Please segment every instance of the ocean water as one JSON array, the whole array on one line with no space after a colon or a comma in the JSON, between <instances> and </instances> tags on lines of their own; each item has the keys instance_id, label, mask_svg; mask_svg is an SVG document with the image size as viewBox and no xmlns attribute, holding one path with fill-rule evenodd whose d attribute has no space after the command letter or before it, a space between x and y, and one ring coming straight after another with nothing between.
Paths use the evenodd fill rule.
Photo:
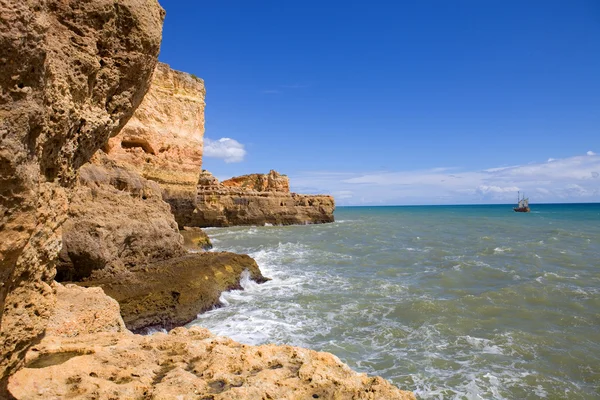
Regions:
<instances>
[{"instance_id":1,"label":"ocean water","mask_svg":"<svg viewBox=\"0 0 600 400\"><path fill-rule=\"evenodd\" d=\"M531 214L514 213L511 206L342 207L335 210L336 223L323 225L216 228L208 230L216 249L251 254L270 281L261 285L244 279L245 290L225 293L220 297L224 306L201 315L194 323L247 344L277 343L295 345L333 353L357 371L383 376L400 387L415 391L419 399L600 399L600 204L533 205Z\"/></svg>"}]
</instances>

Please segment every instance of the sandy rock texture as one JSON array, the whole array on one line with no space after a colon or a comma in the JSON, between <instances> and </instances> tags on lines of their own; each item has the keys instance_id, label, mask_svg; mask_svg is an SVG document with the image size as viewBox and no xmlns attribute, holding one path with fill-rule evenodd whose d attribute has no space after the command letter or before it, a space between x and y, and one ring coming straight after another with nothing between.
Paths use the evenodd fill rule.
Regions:
<instances>
[{"instance_id":1,"label":"sandy rock texture","mask_svg":"<svg viewBox=\"0 0 600 400\"><path fill-rule=\"evenodd\" d=\"M178 221L180 210L175 207L185 199L193 201L202 163L204 128L205 90L204 81L188 73L172 70L167 64L159 63L154 72L150 88L133 117L116 137L112 138L104 149L110 158L130 164L144 178L158 182L162 186L164 199L172 205L174 213Z\"/></svg>"},{"instance_id":2,"label":"sandy rock texture","mask_svg":"<svg viewBox=\"0 0 600 400\"><path fill-rule=\"evenodd\" d=\"M61 242L60 228L65 219L69 194L66 190L76 181L77 169L125 125L146 92L159 50L164 12L155 0L107 0L85 1L0 0L0 393L6 375L18 368L28 346L39 338L45 327L55 300L50 284L54 276L54 264Z\"/></svg>"},{"instance_id":3,"label":"sandy rock texture","mask_svg":"<svg viewBox=\"0 0 600 400\"><path fill-rule=\"evenodd\" d=\"M212 226L260 225L269 224L280 225L333 222L335 205L333 197L325 195L303 195L289 192L289 181L287 177L272 170L269 174L254 174L230 179L221 183L208 171L202 171L199 178L195 209L185 215L185 219L179 222L187 226L207 227Z\"/></svg>"},{"instance_id":4,"label":"sandy rock texture","mask_svg":"<svg viewBox=\"0 0 600 400\"><path fill-rule=\"evenodd\" d=\"M183 238L180 234L169 205L163 201L161 189L157 183L143 178L128 164L109 160L103 152L98 152L91 161L81 168L78 183L73 190L72 200L69 206L68 218L63 227L63 245L57 270L57 281L83 280L96 273L109 273L114 274L136 265L142 265L184 255L186 251L183 245Z\"/></svg>"},{"instance_id":5,"label":"sandy rock texture","mask_svg":"<svg viewBox=\"0 0 600 400\"><path fill-rule=\"evenodd\" d=\"M354 372L333 355L295 347L270 345L254 346L243 345L228 338L214 336L204 328L175 328L169 334L159 333L149 336L132 335L125 333L102 333L72 337L46 337L27 354L27 366L9 379L9 390L16 399L58 399L69 398L92 399L196 399L228 400L239 399L358 399L415 400L414 394L400 390L382 378L368 376Z\"/></svg>"},{"instance_id":6,"label":"sandy rock texture","mask_svg":"<svg viewBox=\"0 0 600 400\"><path fill-rule=\"evenodd\" d=\"M127 332L126 327L120 315L120 309L117 301L105 295L101 288L85 288L71 284L64 285L54 282L56 297L56 305L45 332L45 336L53 336L72 337L103 332Z\"/></svg>"},{"instance_id":7,"label":"sandy rock texture","mask_svg":"<svg viewBox=\"0 0 600 400\"><path fill-rule=\"evenodd\" d=\"M246 270L249 278L261 284L267 280L261 273L255 261L247 255L224 252L203 252L130 268L126 272L112 275L107 274L98 279L85 281L77 284L88 287L101 287L105 293L119 302L123 319L128 329L135 330L153 326L157 326L169 329L191 322L200 313L219 305L219 297L224 290L242 289L240 282Z\"/></svg>"}]
</instances>

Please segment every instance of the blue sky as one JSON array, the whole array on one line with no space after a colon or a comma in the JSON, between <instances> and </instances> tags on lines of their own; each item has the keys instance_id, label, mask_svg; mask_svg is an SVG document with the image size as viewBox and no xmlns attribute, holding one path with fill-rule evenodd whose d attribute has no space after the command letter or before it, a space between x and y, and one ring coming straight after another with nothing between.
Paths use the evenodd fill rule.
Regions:
<instances>
[{"instance_id":1,"label":"blue sky","mask_svg":"<svg viewBox=\"0 0 600 400\"><path fill-rule=\"evenodd\" d=\"M339 205L504 203L514 201L517 190L525 191L533 202L600 202L600 143L600 1L568 1L443 1L287 1L203 1L159 0L167 11L160 60L204 79L207 91L205 150L204 166L220 179L273 169L289 175L293 191L334 194Z\"/></svg>"}]
</instances>

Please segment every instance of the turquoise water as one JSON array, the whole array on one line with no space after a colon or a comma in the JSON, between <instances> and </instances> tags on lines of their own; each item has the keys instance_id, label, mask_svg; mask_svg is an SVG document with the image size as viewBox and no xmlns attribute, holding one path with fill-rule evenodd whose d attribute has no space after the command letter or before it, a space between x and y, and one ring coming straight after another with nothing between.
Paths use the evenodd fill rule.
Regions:
<instances>
[{"instance_id":1,"label":"turquoise water","mask_svg":"<svg viewBox=\"0 0 600 400\"><path fill-rule=\"evenodd\" d=\"M511 206L345 207L336 209L336 223L324 225L217 228L208 230L216 249L247 253L255 258L264 274L274 280L262 285L245 280L245 290L226 293L221 298L225 306L202 315L195 323L247 344L275 343L296 345L333 353L357 371L383 376L400 387L415 391L420 399L512 399L557 398L580 399L600 398L600 204L568 205L533 205L530 214L514 213Z\"/></svg>"}]
</instances>

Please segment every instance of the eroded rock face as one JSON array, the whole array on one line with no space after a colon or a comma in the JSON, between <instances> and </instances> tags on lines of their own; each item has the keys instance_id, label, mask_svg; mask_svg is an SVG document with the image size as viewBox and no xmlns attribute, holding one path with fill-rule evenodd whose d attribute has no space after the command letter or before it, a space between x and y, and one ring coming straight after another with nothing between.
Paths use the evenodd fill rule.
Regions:
<instances>
[{"instance_id":1,"label":"eroded rock face","mask_svg":"<svg viewBox=\"0 0 600 400\"><path fill-rule=\"evenodd\" d=\"M227 338L215 336L205 329L194 327L189 329L176 328L168 334L158 333L151 336L142 336L123 333L102 333L69 338L55 336L46 338L27 355L27 367L10 377L9 390L16 399L81 398L176 399L211 399L215 400L254 399L360 399L415 400L414 394L399 389L380 377L370 377L353 371L332 354L288 346L263 345L259 346L244 345Z\"/></svg>"},{"instance_id":2,"label":"eroded rock face","mask_svg":"<svg viewBox=\"0 0 600 400\"><path fill-rule=\"evenodd\" d=\"M102 152L98 152L89 163L81 167L79 181L73 190L73 194L68 213L69 217L63 228L63 245L56 279L60 281L81 280L106 269L110 270L114 274L136 265L146 265L153 262L180 256L186 253L183 242L169 205L162 200L162 193L158 184L143 178L127 164L116 162L107 158Z\"/></svg>"},{"instance_id":3,"label":"eroded rock face","mask_svg":"<svg viewBox=\"0 0 600 400\"><path fill-rule=\"evenodd\" d=\"M54 300L50 284L54 275L54 262L60 246L60 227L65 220L68 197L66 190L76 179L77 169L126 124L147 90L159 49L164 12L155 0L107 0L83 1L0 0L0 283L0 380L17 367L26 349L44 331Z\"/></svg>"},{"instance_id":4,"label":"eroded rock face","mask_svg":"<svg viewBox=\"0 0 600 400\"><path fill-rule=\"evenodd\" d=\"M289 179L286 175L282 175L272 169L268 174L252 174L236 177L220 182L223 187L235 188L252 191L267 192L277 192L288 193L290 192Z\"/></svg>"},{"instance_id":5,"label":"eroded rock face","mask_svg":"<svg viewBox=\"0 0 600 400\"><path fill-rule=\"evenodd\" d=\"M203 80L183 72L172 70L167 64L159 63L154 72L150 88L133 117L116 137L112 138L104 149L110 158L130 164L144 178L158 182L162 186L164 199L174 206L178 203L176 199L194 197L202 163L204 127L205 89ZM173 212L177 217L179 210L173 206Z\"/></svg>"},{"instance_id":6,"label":"eroded rock face","mask_svg":"<svg viewBox=\"0 0 600 400\"><path fill-rule=\"evenodd\" d=\"M105 295L102 289L97 287L91 288L85 288L71 284L63 285L59 283L54 283L56 295L56 305L45 332L46 336L76 337L82 335L104 332L128 332L121 317L119 305L117 301Z\"/></svg>"},{"instance_id":7,"label":"eroded rock face","mask_svg":"<svg viewBox=\"0 0 600 400\"><path fill-rule=\"evenodd\" d=\"M221 183L207 171L202 171L199 179L198 190L193 211L186 214L178 223L188 226L208 227L213 226L260 225L269 224L280 225L333 222L335 205L333 197L325 195L302 195L289 192L289 182L288 178L273 171L266 175L254 174L230 179Z\"/></svg>"},{"instance_id":8,"label":"eroded rock face","mask_svg":"<svg viewBox=\"0 0 600 400\"><path fill-rule=\"evenodd\" d=\"M142 265L129 269L124 273L112 275L107 274L95 280L84 281L78 284L88 287L101 287L105 293L119 302L123 319L128 329L139 330L146 327L158 326L168 329L191 322L200 313L208 310L219 304L219 297L223 291L241 289L240 282L244 271L248 271L248 278L260 283L267 280L261 273L255 261L247 255L224 252L204 252L184 256L150 264Z\"/></svg>"}]
</instances>

